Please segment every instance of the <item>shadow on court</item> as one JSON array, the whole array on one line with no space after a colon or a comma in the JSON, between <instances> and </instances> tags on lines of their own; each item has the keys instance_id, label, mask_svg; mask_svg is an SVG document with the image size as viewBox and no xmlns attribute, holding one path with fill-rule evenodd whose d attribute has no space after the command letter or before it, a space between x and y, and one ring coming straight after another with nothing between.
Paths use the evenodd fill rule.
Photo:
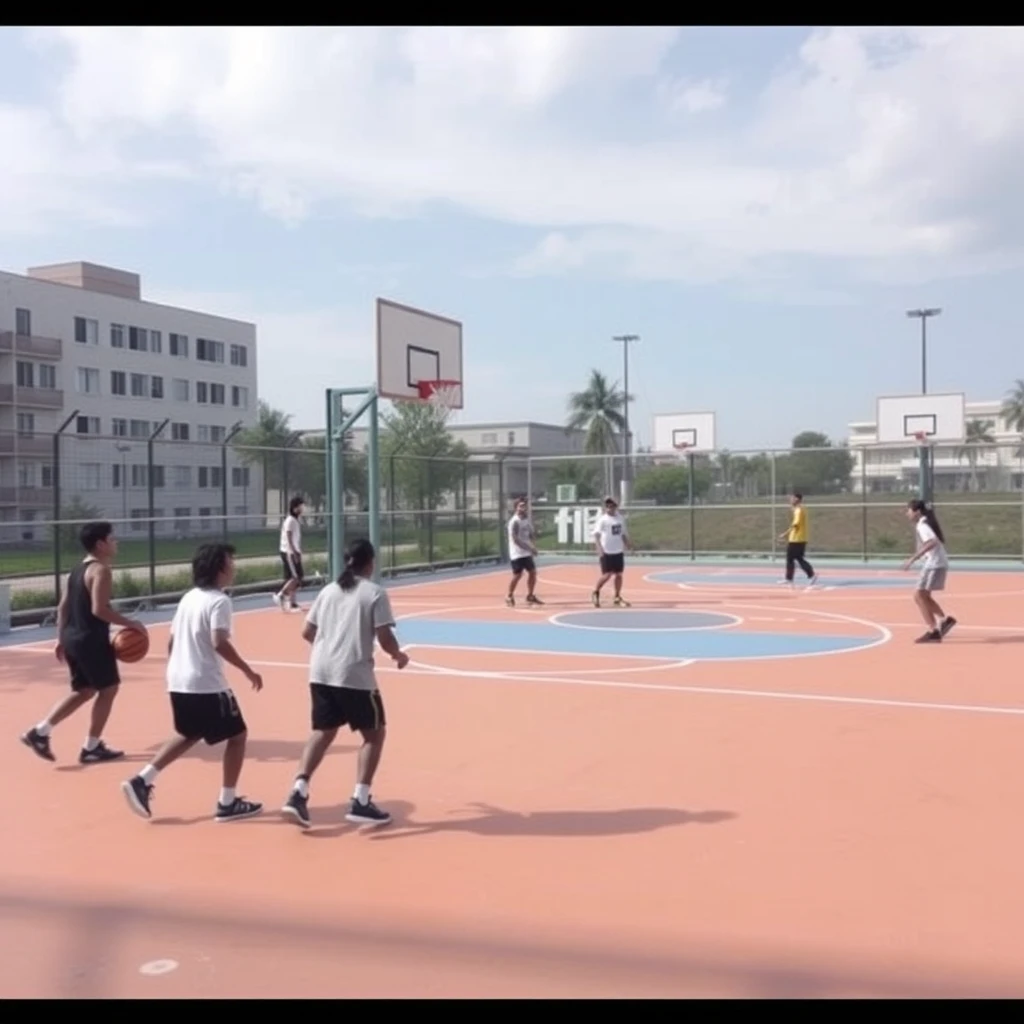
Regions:
<instances>
[{"instance_id":1,"label":"shadow on court","mask_svg":"<svg viewBox=\"0 0 1024 1024\"><path fill-rule=\"evenodd\" d=\"M291 763L297 765L305 746L305 740L279 740L254 738L250 737L247 744L246 755L247 760L270 763ZM224 744L212 747L200 742L190 750L183 758L219 763L223 760ZM336 742L328 752L325 759L337 754L352 753L358 749L358 745ZM149 756L156 754L163 745L163 740L146 748Z\"/></svg>"},{"instance_id":2,"label":"shadow on court","mask_svg":"<svg viewBox=\"0 0 1024 1024\"><path fill-rule=\"evenodd\" d=\"M480 812L471 817L454 817L436 821L420 822L411 820L402 805L388 804L386 809L392 813L394 820L390 826L373 830L371 837L376 840L395 839L439 833L467 833L491 837L508 837L519 836L565 838L593 838L644 833L664 828L698 824L718 824L735 818L737 814L727 811L708 811L696 812L666 808L634 808L603 811L547 811L520 813L482 804L471 804L469 810ZM318 829L308 834L324 838L359 827L346 824L339 828ZM314 828L322 819L327 825L327 819L314 815ZM342 821L346 808L339 808Z\"/></svg>"}]
</instances>

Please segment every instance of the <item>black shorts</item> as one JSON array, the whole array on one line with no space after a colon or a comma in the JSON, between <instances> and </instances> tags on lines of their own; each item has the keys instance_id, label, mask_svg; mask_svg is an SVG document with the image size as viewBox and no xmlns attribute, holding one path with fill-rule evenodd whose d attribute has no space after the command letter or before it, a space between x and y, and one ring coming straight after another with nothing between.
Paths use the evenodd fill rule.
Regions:
<instances>
[{"instance_id":1,"label":"black shorts","mask_svg":"<svg viewBox=\"0 0 1024 1024\"><path fill-rule=\"evenodd\" d=\"M312 729L319 731L329 731L348 725L352 732L382 729L386 726L385 710L380 692L338 687L315 683L310 683Z\"/></svg>"},{"instance_id":2,"label":"black shorts","mask_svg":"<svg viewBox=\"0 0 1024 1024\"><path fill-rule=\"evenodd\" d=\"M294 578L301 583L304 578L304 573L301 555L291 555L280 552L283 568L283 575L285 583Z\"/></svg>"},{"instance_id":3,"label":"black shorts","mask_svg":"<svg viewBox=\"0 0 1024 1024\"><path fill-rule=\"evenodd\" d=\"M600 557L600 566L602 574L621 574L624 570L624 553L615 554L605 554Z\"/></svg>"},{"instance_id":4,"label":"black shorts","mask_svg":"<svg viewBox=\"0 0 1024 1024\"><path fill-rule=\"evenodd\" d=\"M246 732L247 727L234 694L229 690L215 693L189 693L171 692L170 697L175 731L182 737L192 740L203 740L211 747Z\"/></svg>"},{"instance_id":5,"label":"black shorts","mask_svg":"<svg viewBox=\"0 0 1024 1024\"><path fill-rule=\"evenodd\" d=\"M511 560L511 570L514 575L519 575L524 572L531 573L536 571L535 563L533 557L528 556L526 557L518 558Z\"/></svg>"},{"instance_id":6,"label":"black shorts","mask_svg":"<svg viewBox=\"0 0 1024 1024\"><path fill-rule=\"evenodd\" d=\"M65 648L65 660L70 673L70 685L73 692L81 692L85 690L105 690L120 684L119 665L112 645L108 642Z\"/></svg>"}]
</instances>

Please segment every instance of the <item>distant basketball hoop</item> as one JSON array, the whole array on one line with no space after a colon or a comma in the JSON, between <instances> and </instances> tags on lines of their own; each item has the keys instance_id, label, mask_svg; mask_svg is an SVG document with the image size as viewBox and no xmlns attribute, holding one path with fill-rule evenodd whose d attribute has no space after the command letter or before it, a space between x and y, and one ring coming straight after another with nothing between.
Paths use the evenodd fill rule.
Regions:
<instances>
[{"instance_id":1,"label":"distant basketball hoop","mask_svg":"<svg viewBox=\"0 0 1024 1024\"><path fill-rule=\"evenodd\" d=\"M456 380L439 380L419 380L416 385L420 399L430 404L447 417L455 410L461 408L462 402L462 384Z\"/></svg>"},{"instance_id":2,"label":"distant basketball hoop","mask_svg":"<svg viewBox=\"0 0 1024 1024\"><path fill-rule=\"evenodd\" d=\"M926 432L922 431L917 431L914 436L919 445L924 445L927 441L927 436Z\"/></svg>"}]
</instances>

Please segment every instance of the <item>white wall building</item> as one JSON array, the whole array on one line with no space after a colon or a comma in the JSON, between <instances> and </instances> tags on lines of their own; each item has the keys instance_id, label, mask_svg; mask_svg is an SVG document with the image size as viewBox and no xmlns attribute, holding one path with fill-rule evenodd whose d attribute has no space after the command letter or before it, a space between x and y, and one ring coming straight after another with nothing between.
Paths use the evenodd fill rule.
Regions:
<instances>
[{"instance_id":1,"label":"white wall building","mask_svg":"<svg viewBox=\"0 0 1024 1024\"><path fill-rule=\"evenodd\" d=\"M59 465L60 508L89 506L110 520L133 520L120 534L145 536L150 509L147 440L166 420L153 451L153 513L162 536L219 530L224 510L222 443L235 425L251 426L257 418L256 327L252 324L144 301L136 274L80 262L33 268L24 275L0 272L0 540L44 540L39 522L53 519L55 495L54 433L63 426ZM227 452L227 513L232 530L245 528L240 517L262 511L263 491L258 466L247 467Z\"/></svg>"},{"instance_id":2,"label":"white wall building","mask_svg":"<svg viewBox=\"0 0 1024 1024\"><path fill-rule=\"evenodd\" d=\"M979 424L974 429L982 437L987 436L991 441L978 440L956 445L938 443L933 447L933 481L936 492L1020 490L1022 485L1022 437L1011 429L1002 415L1002 402L998 401L965 402L966 429L971 430L971 423ZM877 424L872 421L849 423L849 446L855 460L851 483L855 492L882 493L908 493L916 490L919 476L919 451L913 446L879 444L877 440Z\"/></svg>"}]
</instances>

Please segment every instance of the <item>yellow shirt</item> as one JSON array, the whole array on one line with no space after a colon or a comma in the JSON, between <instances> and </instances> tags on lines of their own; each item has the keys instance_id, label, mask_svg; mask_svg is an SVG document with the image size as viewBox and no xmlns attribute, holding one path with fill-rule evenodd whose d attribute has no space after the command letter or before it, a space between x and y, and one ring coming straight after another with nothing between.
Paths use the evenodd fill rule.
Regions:
<instances>
[{"instance_id":1,"label":"yellow shirt","mask_svg":"<svg viewBox=\"0 0 1024 1024\"><path fill-rule=\"evenodd\" d=\"M808 534L807 528L806 511L803 506L796 506L793 511L793 517L789 532L788 539L790 543L806 543Z\"/></svg>"}]
</instances>

